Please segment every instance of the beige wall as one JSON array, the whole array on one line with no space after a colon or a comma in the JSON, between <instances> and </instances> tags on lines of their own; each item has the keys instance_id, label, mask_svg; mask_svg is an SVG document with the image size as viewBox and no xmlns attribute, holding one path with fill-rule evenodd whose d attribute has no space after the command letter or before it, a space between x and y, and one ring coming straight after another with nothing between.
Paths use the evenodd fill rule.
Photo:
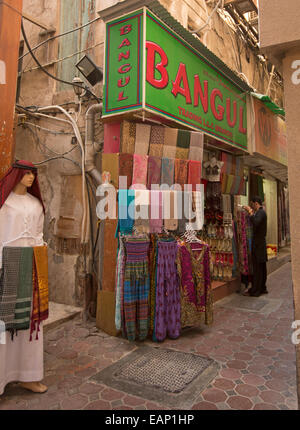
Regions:
<instances>
[{"instance_id":1,"label":"beige wall","mask_svg":"<svg viewBox=\"0 0 300 430\"><path fill-rule=\"evenodd\" d=\"M300 45L299 48L287 53L283 61L283 66L285 89L286 111L288 146L289 185L290 203L290 213L292 256L292 263L295 304L296 304L296 312L295 319L300 320L300 230L299 226L300 206L299 192L300 186L300 177L299 173L300 157L300 124L299 120L300 98L300 84L296 85L292 82L292 75L294 71L291 66L293 61L300 60Z\"/></svg>"},{"instance_id":2,"label":"beige wall","mask_svg":"<svg viewBox=\"0 0 300 430\"><path fill-rule=\"evenodd\" d=\"M276 51L280 51L286 45L295 42L300 42L300 7L299 0L259 0L259 22L260 44L261 48L269 50L276 47ZM270 3L272 4L270 8Z\"/></svg>"}]
</instances>

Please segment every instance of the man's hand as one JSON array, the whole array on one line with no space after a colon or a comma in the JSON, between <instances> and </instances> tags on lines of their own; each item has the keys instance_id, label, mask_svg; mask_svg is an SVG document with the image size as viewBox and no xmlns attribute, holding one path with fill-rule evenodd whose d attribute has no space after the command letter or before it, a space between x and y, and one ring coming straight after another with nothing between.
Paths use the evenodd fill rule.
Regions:
<instances>
[{"instance_id":1,"label":"man's hand","mask_svg":"<svg viewBox=\"0 0 300 430\"><path fill-rule=\"evenodd\" d=\"M248 213L249 215L253 215L253 209L251 207L247 206L243 206L243 210L244 208Z\"/></svg>"}]
</instances>

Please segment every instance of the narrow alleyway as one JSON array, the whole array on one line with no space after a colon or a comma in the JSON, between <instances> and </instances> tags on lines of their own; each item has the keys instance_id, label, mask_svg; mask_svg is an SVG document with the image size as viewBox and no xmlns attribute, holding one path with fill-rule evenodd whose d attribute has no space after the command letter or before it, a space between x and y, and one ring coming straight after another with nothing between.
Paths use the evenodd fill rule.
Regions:
<instances>
[{"instance_id":1,"label":"narrow alleyway","mask_svg":"<svg viewBox=\"0 0 300 430\"><path fill-rule=\"evenodd\" d=\"M268 314L263 314L256 305L251 310L239 307L234 307L233 303L242 303L243 297L235 294L231 296L232 303L226 298L215 306L215 319L212 328L192 329L185 331L179 339L174 341L168 340L158 345L147 340L147 346L156 346L196 354L214 359L219 365L218 374L198 396L192 405L192 409L256 409L297 409L295 353L295 348L291 341L291 324L294 318L291 279L291 266L289 262L268 277L269 294L260 298L262 304L268 302ZM47 333L45 337L45 382L49 387L48 392L42 395L30 393L13 384L8 385L0 401L0 409L60 409L64 410L71 409L171 409L166 404L154 402L95 382L90 378L98 372L116 362L140 346L138 343L130 343L124 339L111 337L97 330L91 322L88 326L83 326L79 318L67 322ZM259 299L249 298L254 301Z\"/></svg>"}]
</instances>

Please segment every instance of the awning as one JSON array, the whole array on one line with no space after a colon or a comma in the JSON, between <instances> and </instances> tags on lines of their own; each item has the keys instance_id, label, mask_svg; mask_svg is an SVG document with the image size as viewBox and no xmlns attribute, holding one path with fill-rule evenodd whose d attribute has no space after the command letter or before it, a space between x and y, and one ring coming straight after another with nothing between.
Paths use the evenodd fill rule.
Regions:
<instances>
[{"instance_id":1,"label":"awning","mask_svg":"<svg viewBox=\"0 0 300 430\"><path fill-rule=\"evenodd\" d=\"M271 100L269 96L253 92L251 92L251 95L256 98L260 100L262 102L275 114L285 116L285 110L282 108L281 108L273 102Z\"/></svg>"}]
</instances>

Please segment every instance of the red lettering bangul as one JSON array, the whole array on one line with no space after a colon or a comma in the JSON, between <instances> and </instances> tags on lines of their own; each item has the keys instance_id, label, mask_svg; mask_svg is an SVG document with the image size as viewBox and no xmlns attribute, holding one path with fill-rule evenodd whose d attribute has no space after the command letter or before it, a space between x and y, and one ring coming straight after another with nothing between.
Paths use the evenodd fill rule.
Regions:
<instances>
[{"instance_id":1,"label":"red lettering bangul","mask_svg":"<svg viewBox=\"0 0 300 430\"><path fill-rule=\"evenodd\" d=\"M168 84L169 80L168 71L167 73L166 67L168 64L168 58L166 54L162 48L158 45L153 42L148 41L146 42L147 56L147 62L146 79L149 84L156 88L161 89L165 88ZM161 61L155 65L155 59L156 53L160 55ZM155 79L155 69L161 74L161 79Z\"/></svg>"},{"instance_id":2,"label":"red lettering bangul","mask_svg":"<svg viewBox=\"0 0 300 430\"><path fill-rule=\"evenodd\" d=\"M172 80L173 87L171 93L176 97L178 93L184 96L187 104L191 104L192 103L190 91L189 86L186 69L186 65L184 63L180 63L176 77L174 83ZM183 83L183 87L181 87L181 82Z\"/></svg>"}]
</instances>

